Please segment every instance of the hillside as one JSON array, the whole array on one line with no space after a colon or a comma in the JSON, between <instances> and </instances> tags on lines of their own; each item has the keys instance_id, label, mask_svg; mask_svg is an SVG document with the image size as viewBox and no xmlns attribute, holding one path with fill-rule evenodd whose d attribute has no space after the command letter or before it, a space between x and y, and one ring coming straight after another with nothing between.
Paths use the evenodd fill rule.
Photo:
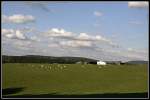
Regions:
<instances>
[{"instance_id":1,"label":"hillside","mask_svg":"<svg viewBox=\"0 0 150 100\"><path fill-rule=\"evenodd\" d=\"M58 57L48 56L34 55L17 56L13 56L3 55L2 58L2 62L5 63L67 63L69 64L79 62L79 61L86 62L96 61L95 59L91 59L82 57Z\"/></svg>"},{"instance_id":2,"label":"hillside","mask_svg":"<svg viewBox=\"0 0 150 100\"><path fill-rule=\"evenodd\" d=\"M129 64L148 64L148 61L136 60L138 61L129 61L125 63Z\"/></svg>"}]
</instances>

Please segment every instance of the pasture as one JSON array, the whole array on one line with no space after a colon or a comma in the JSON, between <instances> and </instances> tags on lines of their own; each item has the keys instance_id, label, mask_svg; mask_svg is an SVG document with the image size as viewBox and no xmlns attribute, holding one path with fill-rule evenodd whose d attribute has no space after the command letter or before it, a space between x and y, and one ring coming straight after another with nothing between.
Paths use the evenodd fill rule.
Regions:
<instances>
[{"instance_id":1,"label":"pasture","mask_svg":"<svg viewBox=\"0 0 150 100\"><path fill-rule=\"evenodd\" d=\"M78 95L78 94L82 95L89 94L122 93L143 93L148 92L148 66L146 65L108 65L104 66L88 64L84 65L80 64L46 64L24 63L4 63L6 64L2 64L2 81L3 95L7 96L24 95L34 95L49 94L70 95Z\"/></svg>"}]
</instances>

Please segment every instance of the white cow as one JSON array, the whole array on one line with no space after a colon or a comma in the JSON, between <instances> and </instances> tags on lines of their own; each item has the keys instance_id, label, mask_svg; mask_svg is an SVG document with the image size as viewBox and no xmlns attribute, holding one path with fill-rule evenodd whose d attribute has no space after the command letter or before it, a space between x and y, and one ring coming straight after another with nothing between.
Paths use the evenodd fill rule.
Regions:
<instances>
[{"instance_id":1,"label":"white cow","mask_svg":"<svg viewBox=\"0 0 150 100\"><path fill-rule=\"evenodd\" d=\"M97 65L106 65L106 62L101 61L97 61Z\"/></svg>"}]
</instances>

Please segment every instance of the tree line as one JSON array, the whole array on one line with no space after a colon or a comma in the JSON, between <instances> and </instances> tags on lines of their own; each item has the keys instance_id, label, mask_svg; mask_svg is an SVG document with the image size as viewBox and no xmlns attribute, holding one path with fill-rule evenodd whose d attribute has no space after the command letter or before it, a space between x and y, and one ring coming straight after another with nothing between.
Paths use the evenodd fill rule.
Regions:
<instances>
[{"instance_id":1,"label":"tree line","mask_svg":"<svg viewBox=\"0 0 150 100\"><path fill-rule=\"evenodd\" d=\"M62 63L60 64L66 63L70 64L80 62L78 61L83 62L90 62L95 61L97 60L81 57L58 57L46 56L32 55L18 56L13 56L3 55L2 58L2 63Z\"/></svg>"}]
</instances>

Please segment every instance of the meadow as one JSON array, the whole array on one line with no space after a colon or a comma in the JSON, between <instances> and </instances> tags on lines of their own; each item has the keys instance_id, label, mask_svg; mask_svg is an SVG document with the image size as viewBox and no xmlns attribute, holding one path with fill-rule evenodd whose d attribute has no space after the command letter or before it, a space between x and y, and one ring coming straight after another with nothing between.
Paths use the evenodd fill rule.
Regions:
<instances>
[{"instance_id":1,"label":"meadow","mask_svg":"<svg viewBox=\"0 0 150 100\"><path fill-rule=\"evenodd\" d=\"M144 64L122 65L108 65L104 66L88 64L47 64L25 63L4 63L6 64L2 64L2 82L3 96L7 97L23 96L30 96L28 97L39 95L47 96L54 95L78 95L111 94L120 94L125 93L123 94L136 93L147 93L148 91L148 65Z\"/></svg>"}]
</instances>

